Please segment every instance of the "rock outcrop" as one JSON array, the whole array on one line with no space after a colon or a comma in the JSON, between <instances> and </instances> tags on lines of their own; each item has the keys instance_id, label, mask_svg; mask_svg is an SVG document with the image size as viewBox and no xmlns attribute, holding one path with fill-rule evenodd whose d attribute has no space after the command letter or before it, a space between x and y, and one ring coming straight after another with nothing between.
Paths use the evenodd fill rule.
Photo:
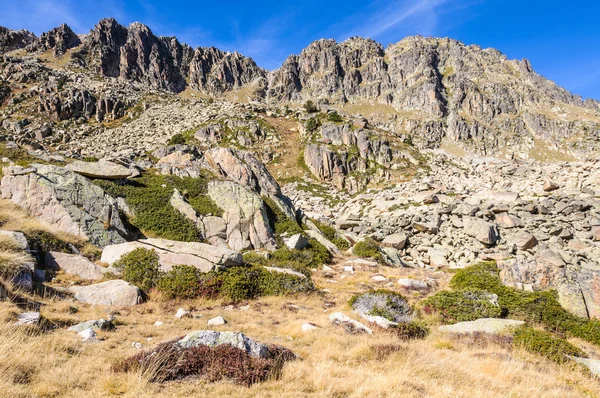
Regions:
<instances>
[{"instance_id":1,"label":"rock outcrop","mask_svg":"<svg viewBox=\"0 0 600 398\"><path fill-rule=\"evenodd\" d=\"M0 26L0 53L2 53L18 49L24 48L32 43L36 40L36 36L32 33L26 30L13 30Z\"/></svg>"},{"instance_id":2,"label":"rock outcrop","mask_svg":"<svg viewBox=\"0 0 600 398\"><path fill-rule=\"evenodd\" d=\"M270 226L266 208L264 202L257 193L243 186L230 181L211 181L208 186L208 195L224 212L223 217L227 225L226 240L231 249L239 251L252 248L256 249L260 248L273 249L277 246Z\"/></svg>"},{"instance_id":3,"label":"rock outcrop","mask_svg":"<svg viewBox=\"0 0 600 398\"><path fill-rule=\"evenodd\" d=\"M32 215L62 231L86 238L92 243L101 247L112 244L124 242L128 233L118 213L118 206L115 199L104 193L102 189L83 177L62 167L47 165L35 165L27 170L19 167L5 167L3 177L0 184L2 198L7 199L24 208Z\"/></svg>"},{"instance_id":4,"label":"rock outcrop","mask_svg":"<svg viewBox=\"0 0 600 398\"><path fill-rule=\"evenodd\" d=\"M115 306L120 307L127 307L143 303L142 292L138 288L122 280L112 280L106 282L85 286L76 286L69 288L73 293L76 300L93 305Z\"/></svg>"},{"instance_id":5,"label":"rock outcrop","mask_svg":"<svg viewBox=\"0 0 600 398\"><path fill-rule=\"evenodd\" d=\"M29 46L29 51L38 51L43 52L52 49L55 57L59 57L65 54L70 49L78 46L82 43L80 39L67 24L62 24L60 26L42 34L33 44Z\"/></svg>"},{"instance_id":6,"label":"rock outcrop","mask_svg":"<svg viewBox=\"0 0 600 398\"><path fill-rule=\"evenodd\" d=\"M208 272L212 270L242 265L243 261L241 254L226 248L208 245L203 243L195 242L187 242L171 241L163 239L144 239L135 241L104 247L100 261L112 265L124 255L134 250L139 248L156 251L159 257L159 262L163 271L168 271L177 265L186 265L195 267L204 272Z\"/></svg>"}]
</instances>

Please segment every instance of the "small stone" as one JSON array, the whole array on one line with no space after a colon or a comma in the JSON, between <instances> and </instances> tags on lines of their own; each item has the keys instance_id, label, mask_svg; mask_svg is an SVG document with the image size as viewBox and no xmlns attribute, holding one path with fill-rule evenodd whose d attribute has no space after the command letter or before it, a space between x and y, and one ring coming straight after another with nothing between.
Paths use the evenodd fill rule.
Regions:
<instances>
[{"instance_id":1,"label":"small stone","mask_svg":"<svg viewBox=\"0 0 600 398\"><path fill-rule=\"evenodd\" d=\"M387 278L385 276L381 275L375 275L371 277L371 279L377 282L383 282L387 281Z\"/></svg>"},{"instance_id":2,"label":"small stone","mask_svg":"<svg viewBox=\"0 0 600 398\"><path fill-rule=\"evenodd\" d=\"M131 344L133 348L138 350L142 349L143 346L141 342L132 342L132 344Z\"/></svg>"},{"instance_id":3,"label":"small stone","mask_svg":"<svg viewBox=\"0 0 600 398\"><path fill-rule=\"evenodd\" d=\"M556 190L559 188L559 185L550 180L546 180L544 183L543 190L546 192L548 192Z\"/></svg>"},{"instance_id":4,"label":"small stone","mask_svg":"<svg viewBox=\"0 0 600 398\"><path fill-rule=\"evenodd\" d=\"M191 313L185 309L180 307L175 315L176 319L180 319L184 317L191 317Z\"/></svg>"},{"instance_id":5,"label":"small stone","mask_svg":"<svg viewBox=\"0 0 600 398\"><path fill-rule=\"evenodd\" d=\"M81 331L77 333L82 339L83 342L90 343L98 342L98 340L96 332L92 328L88 328Z\"/></svg>"},{"instance_id":6,"label":"small stone","mask_svg":"<svg viewBox=\"0 0 600 398\"><path fill-rule=\"evenodd\" d=\"M351 265L346 265L348 266L343 266L343 271L346 272L350 273L354 273L354 267Z\"/></svg>"},{"instance_id":7,"label":"small stone","mask_svg":"<svg viewBox=\"0 0 600 398\"><path fill-rule=\"evenodd\" d=\"M419 280L407 278L402 278L398 280L398 284L405 288L415 290L423 290L428 288L428 284L426 282Z\"/></svg>"},{"instance_id":8,"label":"small stone","mask_svg":"<svg viewBox=\"0 0 600 398\"><path fill-rule=\"evenodd\" d=\"M208 321L208 326L217 326L226 324L227 322L222 316L218 316L209 320Z\"/></svg>"},{"instance_id":9,"label":"small stone","mask_svg":"<svg viewBox=\"0 0 600 398\"><path fill-rule=\"evenodd\" d=\"M156 321L154 324L154 326L158 327L163 325L164 323L161 321Z\"/></svg>"},{"instance_id":10,"label":"small stone","mask_svg":"<svg viewBox=\"0 0 600 398\"><path fill-rule=\"evenodd\" d=\"M407 244L408 239L406 234L404 233L397 233L395 234L389 235L384 238L382 242L382 246L387 247L392 247L396 249L401 250L405 248Z\"/></svg>"},{"instance_id":11,"label":"small stone","mask_svg":"<svg viewBox=\"0 0 600 398\"><path fill-rule=\"evenodd\" d=\"M311 323L304 323L301 327L302 331L306 333L307 332L311 332L318 329L319 328L315 325Z\"/></svg>"},{"instance_id":12,"label":"small stone","mask_svg":"<svg viewBox=\"0 0 600 398\"><path fill-rule=\"evenodd\" d=\"M22 325L35 325L39 323L41 319L41 316L39 312L27 312L18 315L16 324L15 325L21 326Z\"/></svg>"}]
</instances>

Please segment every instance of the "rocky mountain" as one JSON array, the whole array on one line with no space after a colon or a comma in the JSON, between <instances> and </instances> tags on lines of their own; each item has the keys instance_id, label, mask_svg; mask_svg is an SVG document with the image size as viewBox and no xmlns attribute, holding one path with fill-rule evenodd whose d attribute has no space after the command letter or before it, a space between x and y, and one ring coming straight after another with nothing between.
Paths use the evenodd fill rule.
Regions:
<instances>
[{"instance_id":1,"label":"rocky mountain","mask_svg":"<svg viewBox=\"0 0 600 398\"><path fill-rule=\"evenodd\" d=\"M340 43L330 40L317 40L297 55L290 56L279 69L269 72L258 67L252 60L237 53L227 53L214 48L192 48L173 37L156 37L146 25L135 23L126 28L113 19L103 19L86 35L78 38L66 24L44 34L38 39L28 32L3 30L0 36L0 47L4 52L21 48L38 55L51 49L54 57L60 58L70 48L70 64L104 77L136 82L151 88L179 93L187 88L202 95L217 97L236 95L245 100L257 101L272 106L303 103L308 100L364 116L402 138L408 137L421 148L436 148L453 145L480 155L535 157L539 152L554 151L553 155L565 157L595 156L600 128L600 102L591 99L583 100L536 73L527 60L509 60L497 50L464 44L452 39L409 37L385 48L373 40L355 37Z\"/></svg>"}]
</instances>

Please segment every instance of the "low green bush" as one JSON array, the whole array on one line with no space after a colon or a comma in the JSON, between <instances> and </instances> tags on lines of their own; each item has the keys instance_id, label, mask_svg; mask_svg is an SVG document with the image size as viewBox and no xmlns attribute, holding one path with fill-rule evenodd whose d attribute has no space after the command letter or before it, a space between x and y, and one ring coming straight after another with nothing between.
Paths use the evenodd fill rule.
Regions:
<instances>
[{"instance_id":1,"label":"low green bush","mask_svg":"<svg viewBox=\"0 0 600 398\"><path fill-rule=\"evenodd\" d=\"M538 292L526 292L502 285L499 275L499 270L493 262L486 262L474 265L458 271L451 280L450 285L453 289L477 290L492 293L498 295L498 303L502 311L502 317L509 317L524 320L531 323L543 325L549 331L561 334L565 334L580 338L600 346L600 321L595 319L591 320L574 315L563 308L558 301L556 292L552 291Z\"/></svg>"},{"instance_id":2,"label":"low green bush","mask_svg":"<svg viewBox=\"0 0 600 398\"><path fill-rule=\"evenodd\" d=\"M166 239L182 241L200 241L200 233L192 221L188 219L170 205L170 199L176 187L195 210L200 214L222 215L222 210L206 195L207 189L207 182L205 178L181 178L173 176L164 176L145 174L140 178L133 180L129 180L125 183L101 180L94 180L95 184L103 188L106 193L114 197L123 197L136 215L127 220L131 225L140 230L143 234Z\"/></svg>"},{"instance_id":3,"label":"low green bush","mask_svg":"<svg viewBox=\"0 0 600 398\"><path fill-rule=\"evenodd\" d=\"M68 253L72 253L70 244L60 239L54 235L48 232L40 230L36 230L28 233L26 235L27 240L30 247L34 250L40 252L48 252L50 251Z\"/></svg>"},{"instance_id":4,"label":"low green bush","mask_svg":"<svg viewBox=\"0 0 600 398\"><path fill-rule=\"evenodd\" d=\"M168 144L169 145L181 145L186 143L186 139L184 135L180 133L174 135L169 139Z\"/></svg>"},{"instance_id":5,"label":"low green bush","mask_svg":"<svg viewBox=\"0 0 600 398\"><path fill-rule=\"evenodd\" d=\"M191 299L201 297L203 298L214 299L218 297L221 289L222 281L220 277L214 272L205 273L192 266L178 265L170 271L163 274L157 284L157 288L167 299Z\"/></svg>"},{"instance_id":6,"label":"low green bush","mask_svg":"<svg viewBox=\"0 0 600 398\"><path fill-rule=\"evenodd\" d=\"M364 258L371 258L381 264L385 264L385 258L381 250L379 245L376 241L371 238L365 238L365 239L355 244L353 250L353 254L359 257Z\"/></svg>"},{"instance_id":7,"label":"low green bush","mask_svg":"<svg viewBox=\"0 0 600 398\"><path fill-rule=\"evenodd\" d=\"M426 313L435 312L439 314L443 323L452 323L466 321L471 321L482 318L497 318L502 315L502 311L500 307L493 304L490 300L489 293L481 291L475 291L462 290L453 292L445 291L439 292L423 302L423 308Z\"/></svg>"},{"instance_id":8,"label":"low green bush","mask_svg":"<svg viewBox=\"0 0 600 398\"><path fill-rule=\"evenodd\" d=\"M311 220L317 227L327 239L337 246L340 250L347 250L351 247L348 241L339 236L335 228L328 225L315 220Z\"/></svg>"},{"instance_id":9,"label":"low green bush","mask_svg":"<svg viewBox=\"0 0 600 398\"><path fill-rule=\"evenodd\" d=\"M520 347L531 353L539 354L557 363L563 363L570 360L567 356L583 357L587 357L587 354L577 347L563 339L554 337L551 333L540 331L530 327L520 327L515 330L513 342L516 347Z\"/></svg>"},{"instance_id":10,"label":"low green bush","mask_svg":"<svg viewBox=\"0 0 600 398\"><path fill-rule=\"evenodd\" d=\"M320 266L331 262L332 256L326 248L316 240L309 238L307 247L301 250L295 249L290 249L284 246L272 252L268 258L260 255L254 252L249 252L243 255L246 263L256 265L269 266L292 269L303 273L308 268L316 268Z\"/></svg>"},{"instance_id":11,"label":"low green bush","mask_svg":"<svg viewBox=\"0 0 600 398\"><path fill-rule=\"evenodd\" d=\"M222 282L221 295L234 301L239 301L256 298L256 297L274 295L282 295L293 293L308 292L314 290L314 286L310 277L302 278L297 276L269 271L261 266L243 266L229 268L221 273Z\"/></svg>"},{"instance_id":12,"label":"low green bush","mask_svg":"<svg viewBox=\"0 0 600 398\"><path fill-rule=\"evenodd\" d=\"M315 113L319 111L319 110L316 104L311 100L307 100L304 105L304 109L309 113Z\"/></svg>"},{"instance_id":13,"label":"low green bush","mask_svg":"<svg viewBox=\"0 0 600 398\"><path fill-rule=\"evenodd\" d=\"M290 236L298 233L302 233L303 231L297 220L289 217L278 207L272 199L265 197L263 197L270 225L277 236L281 236L283 234Z\"/></svg>"},{"instance_id":14,"label":"low green bush","mask_svg":"<svg viewBox=\"0 0 600 398\"><path fill-rule=\"evenodd\" d=\"M342 123L343 121L343 119L337 112L333 111L335 112L331 112L327 115L327 119L331 122L338 123Z\"/></svg>"},{"instance_id":15,"label":"low green bush","mask_svg":"<svg viewBox=\"0 0 600 398\"><path fill-rule=\"evenodd\" d=\"M114 263L114 267L122 271L122 279L136 286L145 292L156 286L161 276L159 260L158 254L153 250L138 248L122 256L118 261Z\"/></svg>"},{"instance_id":16,"label":"low green bush","mask_svg":"<svg viewBox=\"0 0 600 398\"><path fill-rule=\"evenodd\" d=\"M312 133L316 131L320 126L321 125L320 121L316 118L313 117L313 118L308 119L305 124L305 128L308 132Z\"/></svg>"}]
</instances>

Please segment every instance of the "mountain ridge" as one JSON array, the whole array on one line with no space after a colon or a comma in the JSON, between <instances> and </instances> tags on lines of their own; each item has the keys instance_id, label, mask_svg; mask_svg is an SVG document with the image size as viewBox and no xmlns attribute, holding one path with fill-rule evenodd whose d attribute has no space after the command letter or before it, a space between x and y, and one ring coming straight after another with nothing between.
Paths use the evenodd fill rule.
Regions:
<instances>
[{"instance_id":1,"label":"mountain ridge","mask_svg":"<svg viewBox=\"0 0 600 398\"><path fill-rule=\"evenodd\" d=\"M239 100L256 102L275 107L287 104L299 104L311 100L322 106L341 108L352 106L359 109L353 112L372 119L376 124L410 137L422 148L439 148L446 138L467 150L483 155L507 155L532 151L540 140L556 151L578 156L592 154L600 135L600 102L573 94L535 72L528 60L510 60L498 50L465 44L453 39L411 36L385 47L371 39L355 37L339 42L332 39L315 40L298 54L290 55L277 70L269 71L258 66L252 59L237 52L225 52L213 47L191 47L174 37L156 36L148 26L138 22L125 27L112 18L102 19L87 35L77 35L65 24L37 37L26 31L0 30L0 47L12 51L23 49L34 56L51 50L55 59L63 59L70 50L69 65L97 73L102 77L140 83L154 89L180 93L188 90L212 97L226 97L232 93ZM389 112L365 112L365 107L388 107Z\"/></svg>"}]
</instances>

